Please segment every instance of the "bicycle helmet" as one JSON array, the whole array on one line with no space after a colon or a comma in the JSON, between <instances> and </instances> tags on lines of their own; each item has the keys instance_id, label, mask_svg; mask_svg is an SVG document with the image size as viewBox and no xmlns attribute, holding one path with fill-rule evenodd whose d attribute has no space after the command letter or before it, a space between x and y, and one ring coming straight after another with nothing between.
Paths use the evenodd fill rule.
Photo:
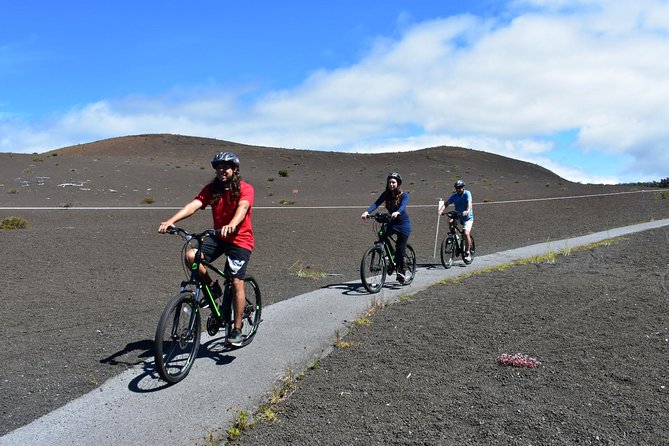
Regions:
<instances>
[{"instance_id":1,"label":"bicycle helmet","mask_svg":"<svg viewBox=\"0 0 669 446\"><path fill-rule=\"evenodd\" d=\"M398 182L398 186L402 184L402 178L400 174L396 172L390 172L387 177L387 181L388 181L392 178L393 178Z\"/></svg>"},{"instance_id":2,"label":"bicycle helmet","mask_svg":"<svg viewBox=\"0 0 669 446\"><path fill-rule=\"evenodd\" d=\"M221 152L216 154L211 161L211 165L215 168L217 164L227 163L232 164L239 168L240 164L239 158L233 153L229 152Z\"/></svg>"},{"instance_id":3,"label":"bicycle helmet","mask_svg":"<svg viewBox=\"0 0 669 446\"><path fill-rule=\"evenodd\" d=\"M464 188L465 186L465 184L463 180L459 179L454 183L454 187L455 189Z\"/></svg>"}]
</instances>

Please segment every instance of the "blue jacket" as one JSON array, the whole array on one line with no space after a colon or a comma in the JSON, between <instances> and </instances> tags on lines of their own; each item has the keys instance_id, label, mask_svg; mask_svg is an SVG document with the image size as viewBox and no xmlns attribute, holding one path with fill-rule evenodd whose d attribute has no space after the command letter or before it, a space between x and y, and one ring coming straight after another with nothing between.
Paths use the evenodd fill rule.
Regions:
<instances>
[{"instance_id":1,"label":"blue jacket","mask_svg":"<svg viewBox=\"0 0 669 446\"><path fill-rule=\"evenodd\" d=\"M398 212L401 214L396 218L391 220L387 227L389 231L397 232L409 236L412 230L412 225L408 213L406 212L406 208L409 202L410 197L408 192L403 192L400 197L399 205L393 209L388 209L388 213ZM368 207L367 212L370 213L377 209L380 205L385 203L385 193L384 191L373 204Z\"/></svg>"}]
</instances>

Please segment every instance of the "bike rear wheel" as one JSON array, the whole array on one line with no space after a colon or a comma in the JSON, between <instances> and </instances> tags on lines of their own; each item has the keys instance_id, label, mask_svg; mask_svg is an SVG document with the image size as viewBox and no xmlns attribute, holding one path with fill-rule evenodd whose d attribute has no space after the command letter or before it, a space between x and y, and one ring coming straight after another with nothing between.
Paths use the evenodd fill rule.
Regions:
<instances>
[{"instance_id":1,"label":"bike rear wheel","mask_svg":"<svg viewBox=\"0 0 669 446\"><path fill-rule=\"evenodd\" d=\"M262 304L261 293L257 281L252 277L248 276L244 280L245 297L246 301L243 315L242 340L242 347L250 343L257 332L261 320Z\"/></svg>"},{"instance_id":2,"label":"bike rear wheel","mask_svg":"<svg viewBox=\"0 0 669 446\"><path fill-rule=\"evenodd\" d=\"M416 258L415 251L411 245L407 244L406 250L404 258L405 274L404 285L409 285L413 280L415 276L416 266Z\"/></svg>"},{"instance_id":3,"label":"bike rear wheel","mask_svg":"<svg viewBox=\"0 0 669 446\"><path fill-rule=\"evenodd\" d=\"M442 265L447 269L451 268L455 255L455 246L453 237L447 236L442 243L440 252L441 260Z\"/></svg>"},{"instance_id":4,"label":"bike rear wheel","mask_svg":"<svg viewBox=\"0 0 669 446\"><path fill-rule=\"evenodd\" d=\"M200 311L196 305L193 292L181 292L172 298L163 311L156 330L155 339L155 360L156 368L161 378L171 384L177 383L185 378L193 365L200 345Z\"/></svg>"},{"instance_id":5,"label":"bike rear wheel","mask_svg":"<svg viewBox=\"0 0 669 446\"><path fill-rule=\"evenodd\" d=\"M365 289L371 294L378 293L384 285L386 277L386 264L382 247L380 246L371 246L364 254L361 261L360 271L362 283Z\"/></svg>"}]
</instances>

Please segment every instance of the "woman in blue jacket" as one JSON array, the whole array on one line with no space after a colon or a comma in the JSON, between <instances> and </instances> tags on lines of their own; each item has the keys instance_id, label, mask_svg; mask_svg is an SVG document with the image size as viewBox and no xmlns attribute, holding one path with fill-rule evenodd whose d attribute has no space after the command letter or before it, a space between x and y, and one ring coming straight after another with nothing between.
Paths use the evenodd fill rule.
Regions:
<instances>
[{"instance_id":1,"label":"woman in blue jacket","mask_svg":"<svg viewBox=\"0 0 669 446\"><path fill-rule=\"evenodd\" d=\"M402 179L399 173L393 172L387 175L386 190L368 208L361 216L362 219L367 219L369 215L383 203L390 214L391 220L387 227L389 235L397 234L396 258L398 267L397 274L397 280L400 284L404 283L406 269L405 268L404 259L408 240L412 230L412 224L406 209L409 202L409 193L401 190Z\"/></svg>"}]
</instances>

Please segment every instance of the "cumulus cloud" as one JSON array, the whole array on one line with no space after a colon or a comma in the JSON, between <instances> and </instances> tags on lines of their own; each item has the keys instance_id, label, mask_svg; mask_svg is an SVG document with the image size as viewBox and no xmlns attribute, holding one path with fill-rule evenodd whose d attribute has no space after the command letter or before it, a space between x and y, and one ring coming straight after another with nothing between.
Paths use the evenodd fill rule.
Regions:
<instances>
[{"instance_id":1,"label":"cumulus cloud","mask_svg":"<svg viewBox=\"0 0 669 446\"><path fill-rule=\"evenodd\" d=\"M71 143L137 133L178 133L211 137L269 146L368 152L410 150L439 145L457 145L492 152L540 164L569 179L587 182L658 179L669 173L668 151L669 79L669 3L658 0L615 1L597 0L521 0L510 3L509 15L502 20L463 15L406 25L400 39L380 38L357 63L335 69L314 71L297 87L244 98L245 92L201 91L195 94L169 92L160 97L136 97L102 101L75 109L57 121L26 125L4 120L3 131L14 136L0 140L1 151L23 146L31 150L49 141L45 148L59 147L64 140ZM595 167L561 161L559 135L566 131L575 133L570 149L597 152L625 162L613 171L602 173Z\"/></svg>"}]
</instances>

